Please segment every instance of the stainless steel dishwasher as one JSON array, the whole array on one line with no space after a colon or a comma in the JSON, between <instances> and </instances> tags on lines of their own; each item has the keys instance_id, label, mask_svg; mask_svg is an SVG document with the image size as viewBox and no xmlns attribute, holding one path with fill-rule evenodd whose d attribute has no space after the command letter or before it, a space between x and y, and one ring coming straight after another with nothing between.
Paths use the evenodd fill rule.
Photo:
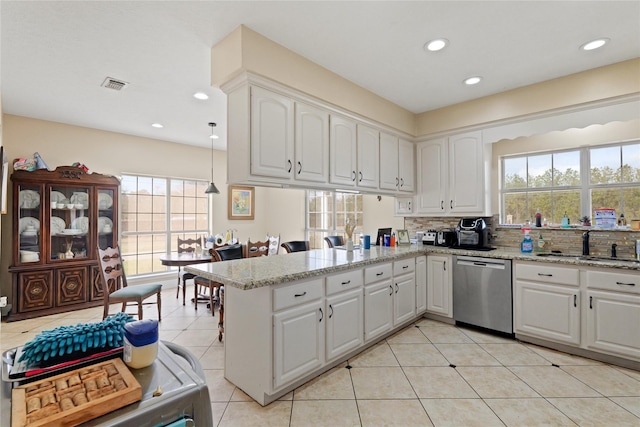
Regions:
<instances>
[{"instance_id":1,"label":"stainless steel dishwasher","mask_svg":"<svg viewBox=\"0 0 640 427\"><path fill-rule=\"evenodd\" d=\"M453 256L453 313L454 321L485 328L509 334L513 334L512 299L512 268L510 260L465 256Z\"/></svg>"}]
</instances>

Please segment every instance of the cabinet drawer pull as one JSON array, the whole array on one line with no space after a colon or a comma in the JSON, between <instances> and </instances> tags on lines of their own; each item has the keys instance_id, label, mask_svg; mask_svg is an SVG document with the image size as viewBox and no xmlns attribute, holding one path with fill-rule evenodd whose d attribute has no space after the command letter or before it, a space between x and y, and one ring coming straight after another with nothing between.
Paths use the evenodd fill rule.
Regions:
<instances>
[{"instance_id":1,"label":"cabinet drawer pull","mask_svg":"<svg viewBox=\"0 0 640 427\"><path fill-rule=\"evenodd\" d=\"M384 272L380 272L375 274L377 275L375 276L380 276L384 274Z\"/></svg>"},{"instance_id":2,"label":"cabinet drawer pull","mask_svg":"<svg viewBox=\"0 0 640 427\"><path fill-rule=\"evenodd\" d=\"M295 294L294 297L301 297L306 295L307 293L305 290L304 292L299 294Z\"/></svg>"},{"instance_id":3,"label":"cabinet drawer pull","mask_svg":"<svg viewBox=\"0 0 640 427\"><path fill-rule=\"evenodd\" d=\"M554 275L550 274L538 273L538 276L548 277L552 277Z\"/></svg>"},{"instance_id":4,"label":"cabinet drawer pull","mask_svg":"<svg viewBox=\"0 0 640 427\"><path fill-rule=\"evenodd\" d=\"M341 283L342 285L346 285L350 284L351 281L349 279L348 281L342 282Z\"/></svg>"},{"instance_id":5,"label":"cabinet drawer pull","mask_svg":"<svg viewBox=\"0 0 640 427\"><path fill-rule=\"evenodd\" d=\"M635 286L635 283L626 283L617 281L616 284L618 285L631 286Z\"/></svg>"},{"instance_id":6,"label":"cabinet drawer pull","mask_svg":"<svg viewBox=\"0 0 640 427\"><path fill-rule=\"evenodd\" d=\"M410 268L408 267L410 266L406 265L401 268L405 269Z\"/></svg>"}]
</instances>

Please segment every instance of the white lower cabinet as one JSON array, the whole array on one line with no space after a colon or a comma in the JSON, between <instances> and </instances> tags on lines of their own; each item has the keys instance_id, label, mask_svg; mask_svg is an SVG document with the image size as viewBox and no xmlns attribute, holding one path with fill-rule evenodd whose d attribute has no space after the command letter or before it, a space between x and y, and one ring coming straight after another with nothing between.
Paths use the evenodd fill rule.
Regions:
<instances>
[{"instance_id":1,"label":"white lower cabinet","mask_svg":"<svg viewBox=\"0 0 640 427\"><path fill-rule=\"evenodd\" d=\"M515 284L515 329L516 333L523 333L563 343L575 345L580 344L580 306L579 288L572 288L555 285L550 285L517 280Z\"/></svg>"},{"instance_id":2,"label":"white lower cabinet","mask_svg":"<svg viewBox=\"0 0 640 427\"><path fill-rule=\"evenodd\" d=\"M312 303L299 306L274 314L274 335L273 340L275 369L274 376L274 388L279 387L305 375L324 365L325 331L326 313L323 313L322 300L318 300Z\"/></svg>"},{"instance_id":3,"label":"white lower cabinet","mask_svg":"<svg viewBox=\"0 0 640 427\"><path fill-rule=\"evenodd\" d=\"M332 296L326 299L326 313L327 317L326 326L326 360L329 361L363 345L363 291L361 287L357 289Z\"/></svg>"},{"instance_id":4,"label":"white lower cabinet","mask_svg":"<svg viewBox=\"0 0 640 427\"><path fill-rule=\"evenodd\" d=\"M415 317L416 311L415 265L415 257L394 262L394 317L393 326L399 325Z\"/></svg>"},{"instance_id":5,"label":"white lower cabinet","mask_svg":"<svg viewBox=\"0 0 640 427\"><path fill-rule=\"evenodd\" d=\"M371 266L364 269L364 337L365 341L369 341L391 330L393 326L393 267L391 263L383 263Z\"/></svg>"},{"instance_id":6,"label":"white lower cabinet","mask_svg":"<svg viewBox=\"0 0 640 427\"><path fill-rule=\"evenodd\" d=\"M451 318L453 317L452 263L452 257L449 255L427 255L427 311L436 314Z\"/></svg>"},{"instance_id":7,"label":"white lower cabinet","mask_svg":"<svg viewBox=\"0 0 640 427\"><path fill-rule=\"evenodd\" d=\"M416 256L415 267L416 295L416 314L420 315L427 310L427 256Z\"/></svg>"}]
</instances>

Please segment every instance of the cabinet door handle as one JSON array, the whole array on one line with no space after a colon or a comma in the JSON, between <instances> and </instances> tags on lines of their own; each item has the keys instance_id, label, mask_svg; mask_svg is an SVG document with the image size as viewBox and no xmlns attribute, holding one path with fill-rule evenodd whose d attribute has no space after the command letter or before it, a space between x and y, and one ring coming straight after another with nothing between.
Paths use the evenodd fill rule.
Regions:
<instances>
[{"instance_id":1,"label":"cabinet door handle","mask_svg":"<svg viewBox=\"0 0 640 427\"><path fill-rule=\"evenodd\" d=\"M377 275L375 276L380 276L384 274L384 272L380 272L375 274Z\"/></svg>"},{"instance_id":2,"label":"cabinet door handle","mask_svg":"<svg viewBox=\"0 0 640 427\"><path fill-rule=\"evenodd\" d=\"M617 281L616 284L618 285L631 286L635 286L635 283L626 283Z\"/></svg>"},{"instance_id":3,"label":"cabinet door handle","mask_svg":"<svg viewBox=\"0 0 640 427\"><path fill-rule=\"evenodd\" d=\"M404 181L402 177L400 180L400 187L403 187L404 185Z\"/></svg>"},{"instance_id":4,"label":"cabinet door handle","mask_svg":"<svg viewBox=\"0 0 640 427\"><path fill-rule=\"evenodd\" d=\"M399 180L397 176L395 179L396 183L395 186L398 187L399 185Z\"/></svg>"},{"instance_id":5,"label":"cabinet door handle","mask_svg":"<svg viewBox=\"0 0 640 427\"><path fill-rule=\"evenodd\" d=\"M351 284L349 283L351 282L349 279L348 281L342 282L340 283L343 285Z\"/></svg>"},{"instance_id":6,"label":"cabinet door handle","mask_svg":"<svg viewBox=\"0 0 640 427\"><path fill-rule=\"evenodd\" d=\"M553 276L552 274L538 273L538 276L548 277L552 277Z\"/></svg>"},{"instance_id":7,"label":"cabinet door handle","mask_svg":"<svg viewBox=\"0 0 640 427\"><path fill-rule=\"evenodd\" d=\"M398 285L399 284L395 283L396 290L395 292L397 295L398 292L398 288L399 290L398 286Z\"/></svg>"},{"instance_id":8,"label":"cabinet door handle","mask_svg":"<svg viewBox=\"0 0 640 427\"><path fill-rule=\"evenodd\" d=\"M292 164L291 160L288 160L289 167L288 172L289 173L291 172L292 168Z\"/></svg>"},{"instance_id":9,"label":"cabinet door handle","mask_svg":"<svg viewBox=\"0 0 640 427\"><path fill-rule=\"evenodd\" d=\"M294 297L301 297L306 295L307 293L305 290L304 292L299 294L295 294Z\"/></svg>"},{"instance_id":10,"label":"cabinet door handle","mask_svg":"<svg viewBox=\"0 0 640 427\"><path fill-rule=\"evenodd\" d=\"M329 307L331 311L330 312L329 318L331 319L333 315L333 308L331 304L330 303Z\"/></svg>"},{"instance_id":11,"label":"cabinet door handle","mask_svg":"<svg viewBox=\"0 0 640 427\"><path fill-rule=\"evenodd\" d=\"M441 210L444 210L444 204L443 206L444 202L442 199L441 204Z\"/></svg>"},{"instance_id":12,"label":"cabinet door handle","mask_svg":"<svg viewBox=\"0 0 640 427\"><path fill-rule=\"evenodd\" d=\"M389 293L390 297L393 293L393 289L392 285L389 285L390 291L390 295Z\"/></svg>"},{"instance_id":13,"label":"cabinet door handle","mask_svg":"<svg viewBox=\"0 0 640 427\"><path fill-rule=\"evenodd\" d=\"M590 307L588 308L593 309L592 301L593 297L591 295L589 298L589 305Z\"/></svg>"},{"instance_id":14,"label":"cabinet door handle","mask_svg":"<svg viewBox=\"0 0 640 427\"><path fill-rule=\"evenodd\" d=\"M574 294L574 307L577 307L577 295Z\"/></svg>"},{"instance_id":15,"label":"cabinet door handle","mask_svg":"<svg viewBox=\"0 0 640 427\"><path fill-rule=\"evenodd\" d=\"M443 262L444 271L446 271L447 267L446 269L446 261Z\"/></svg>"},{"instance_id":16,"label":"cabinet door handle","mask_svg":"<svg viewBox=\"0 0 640 427\"><path fill-rule=\"evenodd\" d=\"M359 173L359 182L362 182L363 178L363 175L361 171Z\"/></svg>"},{"instance_id":17,"label":"cabinet door handle","mask_svg":"<svg viewBox=\"0 0 640 427\"><path fill-rule=\"evenodd\" d=\"M355 170L353 171L352 172L353 176L352 181L355 182L357 175Z\"/></svg>"},{"instance_id":18,"label":"cabinet door handle","mask_svg":"<svg viewBox=\"0 0 640 427\"><path fill-rule=\"evenodd\" d=\"M453 207L453 202L454 201L450 200L450 209L454 208Z\"/></svg>"},{"instance_id":19,"label":"cabinet door handle","mask_svg":"<svg viewBox=\"0 0 640 427\"><path fill-rule=\"evenodd\" d=\"M301 162L299 161L297 162L299 167L298 174L300 174L302 169Z\"/></svg>"},{"instance_id":20,"label":"cabinet door handle","mask_svg":"<svg viewBox=\"0 0 640 427\"><path fill-rule=\"evenodd\" d=\"M411 210L411 201L409 201L408 204L408 209Z\"/></svg>"},{"instance_id":21,"label":"cabinet door handle","mask_svg":"<svg viewBox=\"0 0 640 427\"><path fill-rule=\"evenodd\" d=\"M319 320L319 322L322 322L324 316L322 308L319 308L319 311L321 316Z\"/></svg>"}]
</instances>

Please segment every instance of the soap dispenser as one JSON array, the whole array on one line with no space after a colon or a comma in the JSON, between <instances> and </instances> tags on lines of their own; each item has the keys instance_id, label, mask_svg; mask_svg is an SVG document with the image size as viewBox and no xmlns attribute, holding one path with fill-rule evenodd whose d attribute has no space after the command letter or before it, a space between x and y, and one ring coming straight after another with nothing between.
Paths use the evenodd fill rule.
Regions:
<instances>
[{"instance_id":1,"label":"soap dispenser","mask_svg":"<svg viewBox=\"0 0 640 427\"><path fill-rule=\"evenodd\" d=\"M533 243L530 236L530 229L526 228L528 229L524 229L524 238L522 242L521 243L521 252L524 253L531 253L533 250Z\"/></svg>"},{"instance_id":2,"label":"soap dispenser","mask_svg":"<svg viewBox=\"0 0 640 427\"><path fill-rule=\"evenodd\" d=\"M568 228L570 227L569 222L570 224L569 216L568 218L566 211L563 217L562 216L562 220L561 227L564 228Z\"/></svg>"},{"instance_id":3,"label":"soap dispenser","mask_svg":"<svg viewBox=\"0 0 640 427\"><path fill-rule=\"evenodd\" d=\"M536 249L537 252L544 252L546 248L546 243L541 233L540 233L537 244Z\"/></svg>"}]
</instances>

